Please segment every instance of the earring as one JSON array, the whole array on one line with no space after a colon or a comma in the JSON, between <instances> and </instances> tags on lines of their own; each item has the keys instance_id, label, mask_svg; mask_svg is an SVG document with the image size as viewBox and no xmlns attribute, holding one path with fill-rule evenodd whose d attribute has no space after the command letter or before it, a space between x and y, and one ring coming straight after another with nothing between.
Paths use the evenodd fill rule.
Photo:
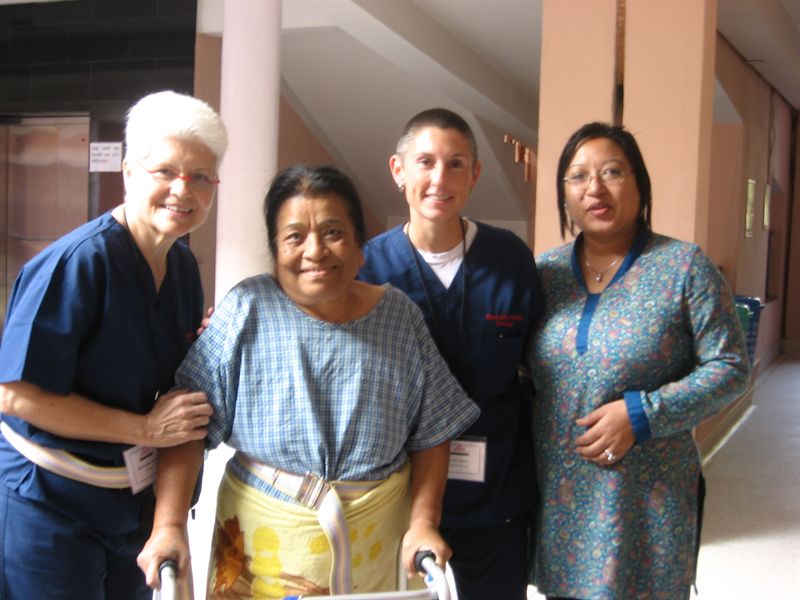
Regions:
<instances>
[{"instance_id":1,"label":"earring","mask_svg":"<svg viewBox=\"0 0 800 600\"><path fill-rule=\"evenodd\" d=\"M405 184L399 184L398 187L398 189L401 194L405 193Z\"/></svg>"}]
</instances>

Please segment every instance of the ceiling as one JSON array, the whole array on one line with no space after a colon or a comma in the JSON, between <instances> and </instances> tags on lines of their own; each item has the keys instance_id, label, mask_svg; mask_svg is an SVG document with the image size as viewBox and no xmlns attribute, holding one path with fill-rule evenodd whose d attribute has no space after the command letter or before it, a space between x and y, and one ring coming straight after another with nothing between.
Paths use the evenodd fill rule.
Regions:
<instances>
[{"instance_id":1,"label":"ceiling","mask_svg":"<svg viewBox=\"0 0 800 600\"><path fill-rule=\"evenodd\" d=\"M339 165L352 174L371 209L390 226L401 220L408 210L389 176L387 160L408 117L425 108L441 106L456 110L468 120L476 133L483 166L481 181L467 208L469 216L507 226L524 236L530 187L522 179L522 166L513 162L513 148L502 141L506 133L535 149L537 137L539 62L542 0L282 0L283 39L281 43L283 94ZM800 108L800 0L718 0L718 30L793 107ZM199 30L210 34L221 31L221 1L199 0ZM718 84L714 114L725 121L732 108Z\"/></svg>"}]
</instances>

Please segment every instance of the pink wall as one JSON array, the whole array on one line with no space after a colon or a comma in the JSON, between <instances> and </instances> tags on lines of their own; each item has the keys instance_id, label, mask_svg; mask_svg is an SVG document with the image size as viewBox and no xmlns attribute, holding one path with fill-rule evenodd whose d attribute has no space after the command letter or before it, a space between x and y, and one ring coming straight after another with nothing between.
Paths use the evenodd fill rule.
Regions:
<instances>
[{"instance_id":1,"label":"pink wall","mask_svg":"<svg viewBox=\"0 0 800 600\"><path fill-rule=\"evenodd\" d=\"M744 215L747 179L756 180L754 214L756 218L752 238L744 238L743 229L729 234L736 236L738 250L736 284L735 289L736 293L763 298L765 293L768 236L761 227L761 219L768 161L770 87L766 83L727 42L722 36L718 36L716 71L717 77L742 119L744 136L742 174L738 182L737 196L739 209Z\"/></svg>"},{"instance_id":2,"label":"pink wall","mask_svg":"<svg viewBox=\"0 0 800 600\"><path fill-rule=\"evenodd\" d=\"M584 123L596 120L609 121L613 118L616 0L577 0L570 2L555 0L544 0L542 7L542 32L540 88L539 139L537 153L536 203L532 212L535 216L533 245L535 254L564 243L559 234L555 179L558 157L569 136Z\"/></svg>"},{"instance_id":3,"label":"pink wall","mask_svg":"<svg viewBox=\"0 0 800 600\"><path fill-rule=\"evenodd\" d=\"M708 229L712 258L722 264L735 293L761 298L766 303L761 313L756 354L757 373L764 370L779 353L782 337L792 335L783 330L784 302L784 277L787 261L788 215L798 213L790 210L789 203L792 113L791 109L730 45L722 36L717 35L716 76L742 119L741 125L717 124L714 129L715 155L712 164L711 199L714 217ZM746 188L748 179L756 180L752 238L746 238L744 232L744 217L746 209ZM771 225L769 230L764 227L764 197L767 183L771 184L772 198ZM800 270L790 268L788 286L797 289ZM767 296L768 271L770 275L772 297ZM731 268L732 251L736 251L735 267ZM720 212L726 204L733 215Z\"/></svg>"},{"instance_id":4,"label":"pink wall","mask_svg":"<svg viewBox=\"0 0 800 600\"><path fill-rule=\"evenodd\" d=\"M730 286L735 289L736 283L739 239L744 226L744 212L742 207L740 183L742 176L744 129L742 123L715 123L713 127L711 162L710 168L709 211L714 217L708 233L706 252L715 264L720 267Z\"/></svg>"}]
</instances>

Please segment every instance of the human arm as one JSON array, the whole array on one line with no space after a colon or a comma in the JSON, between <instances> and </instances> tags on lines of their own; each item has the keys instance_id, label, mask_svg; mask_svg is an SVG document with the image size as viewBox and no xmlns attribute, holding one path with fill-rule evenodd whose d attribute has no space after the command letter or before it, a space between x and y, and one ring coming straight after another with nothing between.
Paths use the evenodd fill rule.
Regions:
<instances>
[{"instance_id":1,"label":"human arm","mask_svg":"<svg viewBox=\"0 0 800 600\"><path fill-rule=\"evenodd\" d=\"M662 289L669 302L655 303L655 313L646 333L651 355L630 355L624 365L624 373L632 377L630 382L622 383L608 403L582 417L576 424L589 428L577 441L582 455L596 462L608 463L605 450L611 450L617 461L632 445L631 435L640 445L652 437L663 437L690 430L744 392L749 379L749 368L743 339L730 292L720 274L703 253L697 247L675 260L672 273L659 272L659 277L666 277L673 283Z\"/></svg>"},{"instance_id":2,"label":"human arm","mask_svg":"<svg viewBox=\"0 0 800 600\"><path fill-rule=\"evenodd\" d=\"M743 334L736 313L732 295L721 274L702 251L695 249L685 278L680 308L686 332L692 338L692 355L687 357L688 365L683 375L652 389L624 391L623 396L637 442L641 444L651 437L663 437L690 430L744 393L749 383L750 367ZM662 356L666 360L672 357Z\"/></svg>"},{"instance_id":3,"label":"human arm","mask_svg":"<svg viewBox=\"0 0 800 600\"><path fill-rule=\"evenodd\" d=\"M448 473L450 444L449 440L428 449L410 453L411 467L411 507L409 528L403 538L401 553L401 560L410 579L416 572L414 557L418 550L423 549L434 551L438 565L443 566L453 553L441 536L438 530L442 512L442 502Z\"/></svg>"},{"instance_id":4,"label":"human arm","mask_svg":"<svg viewBox=\"0 0 800 600\"><path fill-rule=\"evenodd\" d=\"M202 440L206 434L206 426L213 411L204 393L184 390L174 390L160 397L150 412L142 415L103 405L74 393L63 395L53 393L23 380L10 383L0 384L0 412L22 419L40 429L65 438L137 445L163 448L193 440Z\"/></svg>"},{"instance_id":5,"label":"human arm","mask_svg":"<svg viewBox=\"0 0 800 600\"><path fill-rule=\"evenodd\" d=\"M203 461L204 443L199 440L159 451L158 460L158 473L155 485L156 495L156 505L151 535L137 559L138 565L145 574L148 585L152 588L159 588L159 567L167 558L177 561L179 580L187 574L190 561L187 526L187 517L198 472Z\"/></svg>"}]
</instances>

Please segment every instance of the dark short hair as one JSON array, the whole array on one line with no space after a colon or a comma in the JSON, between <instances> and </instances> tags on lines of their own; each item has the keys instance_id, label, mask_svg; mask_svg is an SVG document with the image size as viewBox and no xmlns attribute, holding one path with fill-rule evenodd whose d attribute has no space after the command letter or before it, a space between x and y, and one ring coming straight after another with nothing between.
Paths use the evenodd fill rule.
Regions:
<instances>
[{"instance_id":1,"label":"dark short hair","mask_svg":"<svg viewBox=\"0 0 800 600\"><path fill-rule=\"evenodd\" d=\"M263 210L267 232L269 249L274 259L277 255L276 226L277 216L281 208L286 201L299 196L312 197L327 197L336 196L343 201L355 231L357 244L361 247L366 239L365 222L359 194L349 177L334 166L314 166L303 164L297 164L280 171L272 181L264 201Z\"/></svg>"},{"instance_id":2,"label":"dark short hair","mask_svg":"<svg viewBox=\"0 0 800 600\"><path fill-rule=\"evenodd\" d=\"M396 153L401 156L405 154L414 136L422 129L429 127L435 127L439 129L453 129L459 132L468 142L473 158L473 163L477 161L478 157L477 145L474 134L466 121L459 115L454 112L444 108L432 108L421 112L412 117L405 126L396 146Z\"/></svg>"},{"instance_id":3,"label":"dark short hair","mask_svg":"<svg viewBox=\"0 0 800 600\"><path fill-rule=\"evenodd\" d=\"M651 229L651 216L652 194L650 178L642 155L634 136L621 125L613 125L601 122L593 122L584 125L572 134L561 153L558 163L556 178L557 190L557 198L561 235L563 239L568 228L571 234L575 234L572 223L567 224L567 217L565 203L565 173L579 148L587 141L602 138L609 139L620 147L631 165L635 178L640 198L639 221L646 229Z\"/></svg>"}]
</instances>

